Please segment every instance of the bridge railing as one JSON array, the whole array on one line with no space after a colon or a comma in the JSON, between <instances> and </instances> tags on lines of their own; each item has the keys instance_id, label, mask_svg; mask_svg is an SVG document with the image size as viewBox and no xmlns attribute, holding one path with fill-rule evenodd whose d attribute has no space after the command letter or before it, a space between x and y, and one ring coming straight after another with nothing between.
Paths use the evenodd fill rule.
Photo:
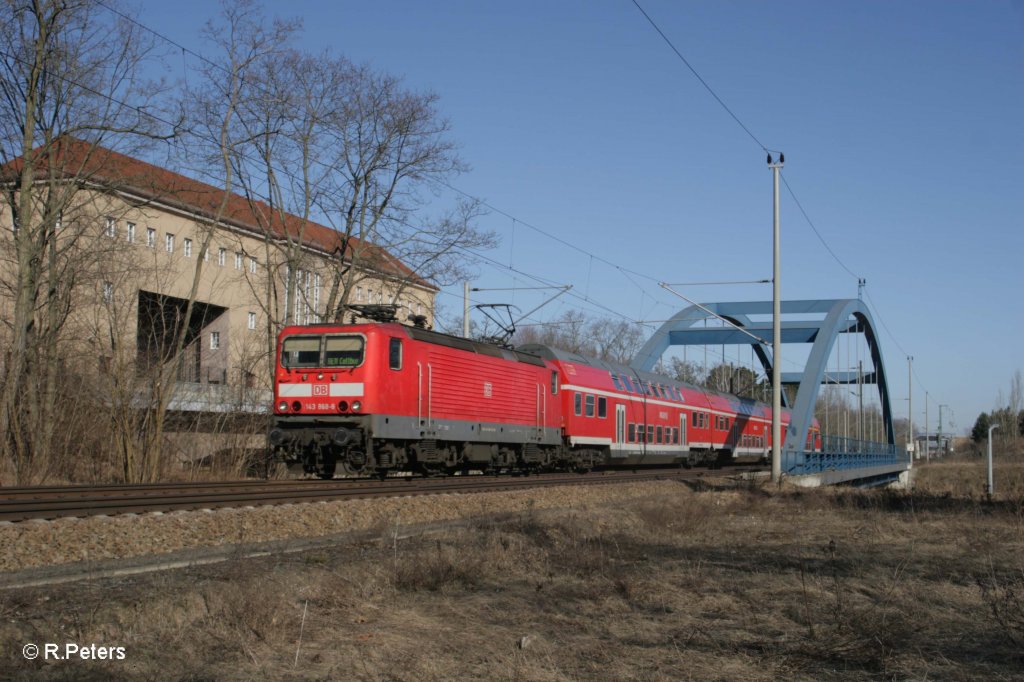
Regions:
<instances>
[{"instance_id":1,"label":"bridge railing","mask_svg":"<svg viewBox=\"0 0 1024 682\"><path fill-rule=\"evenodd\" d=\"M886 443L833 436L822 436L822 448L820 452L805 451L792 458L787 469L791 475L795 475L833 470L844 470L893 465L909 465L910 455L895 445Z\"/></svg>"}]
</instances>

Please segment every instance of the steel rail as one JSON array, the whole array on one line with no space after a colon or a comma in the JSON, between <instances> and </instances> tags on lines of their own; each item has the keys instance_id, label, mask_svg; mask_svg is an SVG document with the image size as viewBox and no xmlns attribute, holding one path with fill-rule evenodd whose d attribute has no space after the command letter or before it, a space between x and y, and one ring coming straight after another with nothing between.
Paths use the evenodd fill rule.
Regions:
<instances>
[{"instance_id":1,"label":"steel rail","mask_svg":"<svg viewBox=\"0 0 1024 682\"><path fill-rule=\"evenodd\" d=\"M756 470L760 467L732 467L722 470L649 470L641 472L603 472L599 474L553 474L516 477L466 476L409 479L314 481L240 481L224 483L171 485L165 484L61 488L57 487L0 489L0 521L19 521L133 513L164 512L234 507L451 493L463 494L570 485L610 484L654 480L693 479Z\"/></svg>"}]
</instances>

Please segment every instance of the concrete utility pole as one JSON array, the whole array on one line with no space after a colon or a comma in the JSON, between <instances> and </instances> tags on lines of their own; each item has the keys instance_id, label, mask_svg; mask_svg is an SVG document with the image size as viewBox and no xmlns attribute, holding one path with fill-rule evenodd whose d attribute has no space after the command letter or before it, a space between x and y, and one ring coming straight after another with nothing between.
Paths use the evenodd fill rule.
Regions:
<instances>
[{"instance_id":1,"label":"concrete utility pole","mask_svg":"<svg viewBox=\"0 0 1024 682\"><path fill-rule=\"evenodd\" d=\"M772 349L772 480L776 483L781 482L781 374L780 370L781 358L781 311L780 288L780 222L779 199L779 173L784 164L784 155L780 153L778 163L774 163L770 152L767 161L773 175L773 326Z\"/></svg>"},{"instance_id":2,"label":"concrete utility pole","mask_svg":"<svg viewBox=\"0 0 1024 682\"><path fill-rule=\"evenodd\" d=\"M908 434L907 438L908 452L912 461L914 457L914 448L915 444L913 428L913 406L912 395L913 373L912 366L913 360L913 356L908 356Z\"/></svg>"},{"instance_id":3,"label":"concrete utility pole","mask_svg":"<svg viewBox=\"0 0 1024 682\"><path fill-rule=\"evenodd\" d=\"M992 438L992 431L999 428L999 424L994 424L989 427L988 432L987 463L987 472L988 476L987 483L987 493L990 497L994 493L993 474Z\"/></svg>"},{"instance_id":4,"label":"concrete utility pole","mask_svg":"<svg viewBox=\"0 0 1024 682\"><path fill-rule=\"evenodd\" d=\"M942 439L943 417L942 419L943 408L948 406L944 404L939 404L939 418L937 434L937 442L938 456L942 456L945 450L942 445Z\"/></svg>"},{"instance_id":5,"label":"concrete utility pole","mask_svg":"<svg viewBox=\"0 0 1024 682\"><path fill-rule=\"evenodd\" d=\"M928 417L928 407L930 394L926 391L925 420L925 447L926 461L930 463L930 441Z\"/></svg>"},{"instance_id":6,"label":"concrete utility pole","mask_svg":"<svg viewBox=\"0 0 1024 682\"><path fill-rule=\"evenodd\" d=\"M470 302L469 296L470 290L470 286L467 280L464 284L464 306L463 329L463 337L468 339L470 335L470 316L469 318Z\"/></svg>"}]
</instances>

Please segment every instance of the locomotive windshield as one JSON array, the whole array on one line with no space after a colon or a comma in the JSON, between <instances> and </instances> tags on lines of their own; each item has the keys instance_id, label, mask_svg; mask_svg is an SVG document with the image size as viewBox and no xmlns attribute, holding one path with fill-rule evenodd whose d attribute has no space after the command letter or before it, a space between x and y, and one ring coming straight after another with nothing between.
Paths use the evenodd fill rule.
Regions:
<instances>
[{"instance_id":1,"label":"locomotive windshield","mask_svg":"<svg viewBox=\"0 0 1024 682\"><path fill-rule=\"evenodd\" d=\"M291 337L284 340L281 358L281 366L290 368L301 367L315 367L319 365L321 345L321 337Z\"/></svg>"},{"instance_id":2,"label":"locomotive windshield","mask_svg":"<svg viewBox=\"0 0 1024 682\"><path fill-rule=\"evenodd\" d=\"M325 343L324 366L329 367L354 367L359 365L363 362L364 340L359 336L328 336Z\"/></svg>"},{"instance_id":3,"label":"locomotive windshield","mask_svg":"<svg viewBox=\"0 0 1024 682\"><path fill-rule=\"evenodd\" d=\"M364 356L364 340L362 336L298 336L286 338L283 342L281 357L282 366L288 368L336 368L355 367L362 364Z\"/></svg>"}]
</instances>

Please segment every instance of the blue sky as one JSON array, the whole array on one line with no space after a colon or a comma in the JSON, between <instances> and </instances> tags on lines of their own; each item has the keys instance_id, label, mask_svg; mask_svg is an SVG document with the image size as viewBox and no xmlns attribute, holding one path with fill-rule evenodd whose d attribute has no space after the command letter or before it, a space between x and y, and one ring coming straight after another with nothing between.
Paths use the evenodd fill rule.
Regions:
<instances>
[{"instance_id":1,"label":"blue sky","mask_svg":"<svg viewBox=\"0 0 1024 682\"><path fill-rule=\"evenodd\" d=\"M1024 335L1020 297L1024 283L1024 2L680 2L641 0L641 5L724 102L762 143L786 153L785 175L813 223L842 263L830 256L785 190L782 196L782 291L785 299L856 297L856 277L866 278L869 301L886 329L881 334L895 412L907 415L906 353L915 356L914 421L923 421L924 389L930 393L932 426L941 402L962 432L1008 388L1011 374L1024 365L1014 341ZM763 152L671 51L630 0L485 2L436 0L428 2L321 2L267 3L268 13L305 19L301 44L313 51L329 48L402 77L410 89L435 92L470 171L452 183L517 220L493 211L480 222L503 237L473 284L480 287L538 286L534 278L571 285L578 298L564 297L536 317L550 318L570 307L605 316L607 308L634 320L662 320L686 304L658 287L657 282L753 280L771 277L771 179ZM140 19L179 42L198 49L198 29L215 9L206 2L142 3ZM688 297L710 301L771 299L768 284L681 288ZM478 293L479 302L513 301L525 311L541 301L543 293ZM450 312L461 308L461 286L439 299ZM517 222L523 221L578 247L571 249ZM602 260L647 276L627 275Z\"/></svg>"}]
</instances>

